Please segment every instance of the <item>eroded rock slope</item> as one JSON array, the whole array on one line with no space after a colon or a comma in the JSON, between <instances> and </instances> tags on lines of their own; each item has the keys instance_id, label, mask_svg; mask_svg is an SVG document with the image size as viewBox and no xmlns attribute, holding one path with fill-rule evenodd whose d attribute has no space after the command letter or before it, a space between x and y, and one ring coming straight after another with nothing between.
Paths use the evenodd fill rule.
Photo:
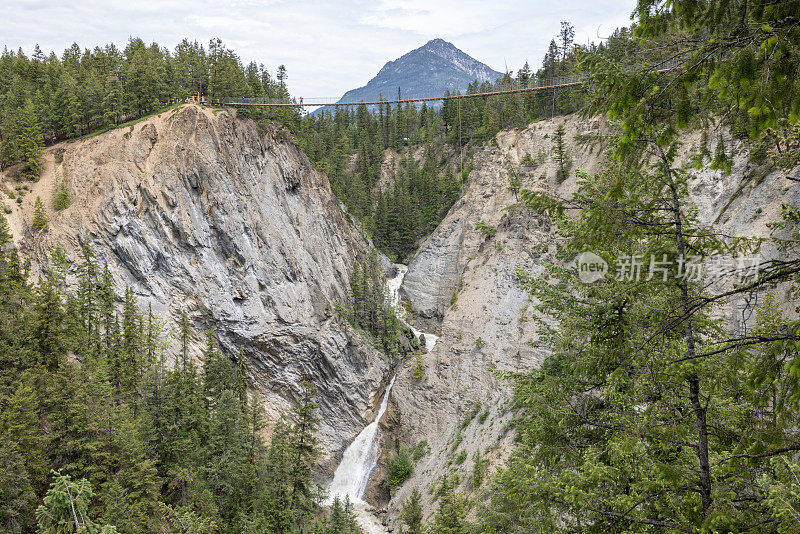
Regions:
<instances>
[{"instance_id":1,"label":"eroded rock slope","mask_svg":"<svg viewBox=\"0 0 800 534\"><path fill-rule=\"evenodd\" d=\"M66 146L62 163L50 162L51 170L66 182L74 201L66 211L50 214L50 232L33 237L26 234L24 224L16 220L17 238L38 269L44 268L51 248L60 243L75 262L82 243L91 245L101 264L107 262L120 292L130 285L142 306L148 306L174 324L185 310L198 334L192 345L196 355L203 343L202 332L213 331L223 350L234 359L241 349L249 361L251 383L263 398L268 415L274 421L301 389L301 380L309 380L319 388L322 425L320 436L325 451L335 457L370 418L375 394L388 372L388 363L337 315L335 305L347 301L351 260L368 246L351 229L333 196L326 177L312 169L305 155L276 130L261 131L253 121L236 118L232 112L186 106L138 124ZM332 456L328 466L336 467Z\"/></svg>"},{"instance_id":2,"label":"eroded rock slope","mask_svg":"<svg viewBox=\"0 0 800 534\"><path fill-rule=\"evenodd\" d=\"M425 439L432 449L417 465L412 476L394 495L389 506L390 521L396 525L402 502L416 486L421 489L426 516L431 516L435 505L430 491L445 472L458 472L461 492L480 494L470 481L476 453L490 462L490 473L508 456L513 438L508 429L508 386L491 371L522 371L537 367L547 355L545 348L537 348L530 296L517 286L515 272L520 269L536 274L542 272L541 261L552 259L554 240L548 217L506 209L518 200L510 187L512 175L520 180L522 188L548 190L568 199L576 187L575 168L591 173L601 169L602 146L580 145L575 140L603 134L607 128L601 120L569 117L531 124L528 128L501 132L496 138L496 145L478 150L462 196L433 234L424 242L410 264L401 295L412 304L417 323L442 334L435 349L424 357L426 377L414 381L414 361L404 367L394 386L391 412L399 442L412 445ZM767 236L766 223L777 219L782 202L800 203L800 187L777 172L768 172L751 162L746 148L720 128L706 133L712 147L721 134L733 165L729 176L718 170L688 168L691 199L698 208L699 220L734 236ZM565 137L573 161L570 177L561 184L555 180L556 168L552 158L552 137L556 126L563 122L567 133ZM682 159L698 151L704 135L700 131L687 133L683 140ZM721 311L734 325L746 319L741 302ZM481 222L497 231L491 236L475 228Z\"/></svg>"}]
</instances>

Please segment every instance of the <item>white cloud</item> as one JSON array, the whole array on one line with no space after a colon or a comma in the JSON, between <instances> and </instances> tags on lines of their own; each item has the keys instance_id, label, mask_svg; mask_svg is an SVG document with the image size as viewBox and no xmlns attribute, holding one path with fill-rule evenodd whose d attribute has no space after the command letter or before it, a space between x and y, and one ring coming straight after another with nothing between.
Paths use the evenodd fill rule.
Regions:
<instances>
[{"instance_id":1,"label":"white cloud","mask_svg":"<svg viewBox=\"0 0 800 534\"><path fill-rule=\"evenodd\" d=\"M62 0L57 2L38 0L0 0L0 10L4 18L2 45L31 52L37 42L46 53L54 49L58 55L74 41L86 49L112 42L122 47L131 35L172 48L184 37L206 44L211 37L219 37L246 62L254 60L274 72L278 65L285 64L288 70L290 91L305 96L336 96L366 83L384 64L436 37L445 38L472 56L498 70L517 69L527 60L534 67L539 65L549 42L557 34L560 20L569 20L576 27L576 41L597 40L598 25L601 36L609 34L616 27L627 24L636 0L530 1L482 2L458 0L354 0L342 1L308 0L181 0L166 2L159 0L139 0L126 2L93 0Z\"/></svg>"}]
</instances>

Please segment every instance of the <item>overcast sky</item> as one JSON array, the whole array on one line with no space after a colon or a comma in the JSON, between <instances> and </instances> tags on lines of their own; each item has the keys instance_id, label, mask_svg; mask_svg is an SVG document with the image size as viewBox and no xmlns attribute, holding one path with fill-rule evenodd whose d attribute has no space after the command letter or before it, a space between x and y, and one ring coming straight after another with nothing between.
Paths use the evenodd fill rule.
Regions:
<instances>
[{"instance_id":1,"label":"overcast sky","mask_svg":"<svg viewBox=\"0 0 800 534\"><path fill-rule=\"evenodd\" d=\"M286 64L291 94L304 97L339 96L347 90L364 85L386 63L438 36L444 39L498 71L519 69L526 60L535 68L539 66L550 41L558 31L560 21L569 20L576 28L576 42L598 41L619 26L628 25L635 0L484 0L480 1L448 0L297 1L285 0L186 0L172 1L146 0L117 0L111 3L97 0L1 0L0 44L14 50L20 47L29 55L37 42L47 54L52 49L59 54L74 41L85 49L112 42L123 48L130 35L173 49L184 36L207 45L209 38L219 37L246 62L254 60L265 65L274 75L277 65Z\"/></svg>"}]
</instances>

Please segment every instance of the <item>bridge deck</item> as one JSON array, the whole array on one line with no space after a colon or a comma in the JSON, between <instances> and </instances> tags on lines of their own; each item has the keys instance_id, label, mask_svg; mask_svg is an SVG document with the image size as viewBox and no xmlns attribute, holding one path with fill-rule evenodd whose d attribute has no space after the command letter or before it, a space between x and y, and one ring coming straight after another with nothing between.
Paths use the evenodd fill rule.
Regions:
<instances>
[{"instance_id":1,"label":"bridge deck","mask_svg":"<svg viewBox=\"0 0 800 534\"><path fill-rule=\"evenodd\" d=\"M572 74L564 76L542 79L533 79L524 86L514 84L505 89L479 93L453 94L446 96L413 97L400 99L369 101L338 102L335 97L304 98L284 98L280 99L259 97L224 97L219 100L219 104L234 106L285 107L357 106L362 104L369 105L395 104L440 101L528 92L560 88L581 85L589 78L585 75ZM655 65L655 71L661 73L681 69L685 67L676 59ZM635 65L627 69L638 68L642 65Z\"/></svg>"}]
</instances>

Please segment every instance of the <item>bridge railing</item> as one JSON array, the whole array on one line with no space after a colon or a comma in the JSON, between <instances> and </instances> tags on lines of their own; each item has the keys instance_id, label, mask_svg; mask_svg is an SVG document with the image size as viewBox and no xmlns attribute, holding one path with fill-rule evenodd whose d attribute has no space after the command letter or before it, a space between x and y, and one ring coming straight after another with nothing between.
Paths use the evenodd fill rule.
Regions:
<instances>
[{"instance_id":1,"label":"bridge railing","mask_svg":"<svg viewBox=\"0 0 800 534\"><path fill-rule=\"evenodd\" d=\"M501 94L512 91L528 91L578 85L589 79L590 75L578 73L544 78L534 76L526 83L522 84L515 80L502 84L495 90L483 93L471 94L455 92L447 96L441 95L420 97L416 96L407 96L402 99L383 99L364 103L370 105L385 103L433 101L479 95ZM310 106L358 105L362 102L342 102L336 97L292 98L239 97L224 97L218 100L220 104L237 106ZM680 68L684 65L679 57L674 59L648 65L659 72L664 72ZM633 65L624 68L623 71L628 72L642 67L642 65Z\"/></svg>"},{"instance_id":2,"label":"bridge railing","mask_svg":"<svg viewBox=\"0 0 800 534\"><path fill-rule=\"evenodd\" d=\"M295 106L299 105L312 106L322 106L335 104L340 99L336 97L295 98L277 98L255 97L224 97L220 99L220 103L226 105L274 105Z\"/></svg>"}]
</instances>

